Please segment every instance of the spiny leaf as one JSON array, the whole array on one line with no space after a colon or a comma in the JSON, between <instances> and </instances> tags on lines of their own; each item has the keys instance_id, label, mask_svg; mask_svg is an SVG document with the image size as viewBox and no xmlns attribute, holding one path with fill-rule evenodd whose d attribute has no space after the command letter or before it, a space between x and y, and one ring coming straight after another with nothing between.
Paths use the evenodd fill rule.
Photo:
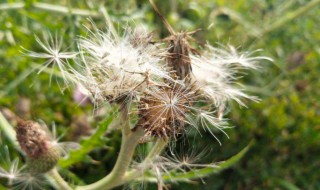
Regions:
<instances>
[{"instance_id":1,"label":"spiny leaf","mask_svg":"<svg viewBox=\"0 0 320 190\"><path fill-rule=\"evenodd\" d=\"M59 162L59 166L63 168L65 168L69 167L73 164L82 161L86 158L88 153L94 149L105 146L106 139L104 138L103 137L110 124L113 121L114 117L114 115L112 111L111 113L106 119L106 120L99 125L94 134L87 138L81 141L80 145L81 145L80 149L74 150L70 152L68 157L66 158L68 159L61 159Z\"/></svg>"}]
</instances>

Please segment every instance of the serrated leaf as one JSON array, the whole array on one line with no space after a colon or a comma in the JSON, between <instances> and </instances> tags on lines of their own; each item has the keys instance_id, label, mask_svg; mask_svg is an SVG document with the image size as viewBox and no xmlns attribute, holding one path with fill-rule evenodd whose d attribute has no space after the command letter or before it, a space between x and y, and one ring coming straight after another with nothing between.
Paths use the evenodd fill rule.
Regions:
<instances>
[{"instance_id":1,"label":"serrated leaf","mask_svg":"<svg viewBox=\"0 0 320 190\"><path fill-rule=\"evenodd\" d=\"M103 137L108 128L108 127L113 120L114 119L114 115L115 114L111 113L108 118L101 123L97 128L94 134L93 134L88 138L82 140L80 144L80 148L76 150L70 151L69 156L65 159L61 159L59 162L59 166L63 168L67 168L76 163L82 161L88 156L87 154L94 149L105 146L105 144L107 140Z\"/></svg>"}]
</instances>

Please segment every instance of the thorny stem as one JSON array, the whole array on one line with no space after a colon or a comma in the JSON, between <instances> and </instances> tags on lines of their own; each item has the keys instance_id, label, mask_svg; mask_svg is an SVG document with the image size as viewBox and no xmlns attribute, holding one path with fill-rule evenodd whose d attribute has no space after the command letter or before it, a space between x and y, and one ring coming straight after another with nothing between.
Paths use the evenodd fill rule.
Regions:
<instances>
[{"instance_id":1,"label":"thorny stem","mask_svg":"<svg viewBox=\"0 0 320 190\"><path fill-rule=\"evenodd\" d=\"M48 175L54 179L56 184L57 185L59 189L68 190L72 190L72 186L71 188L68 183L62 178L56 168L52 169L49 173L48 171Z\"/></svg>"},{"instance_id":2,"label":"thorny stem","mask_svg":"<svg viewBox=\"0 0 320 190\"><path fill-rule=\"evenodd\" d=\"M89 185L83 186L79 186L75 189L77 190L103 190L110 189L114 187L118 186L124 183L124 177L127 170L131 162L135 149L138 144L139 140L144 134L144 130L140 128L139 128L134 131L128 134L126 134L123 129L122 132L122 142L120 152L118 158L114 167L110 174L98 181Z\"/></svg>"}]
</instances>

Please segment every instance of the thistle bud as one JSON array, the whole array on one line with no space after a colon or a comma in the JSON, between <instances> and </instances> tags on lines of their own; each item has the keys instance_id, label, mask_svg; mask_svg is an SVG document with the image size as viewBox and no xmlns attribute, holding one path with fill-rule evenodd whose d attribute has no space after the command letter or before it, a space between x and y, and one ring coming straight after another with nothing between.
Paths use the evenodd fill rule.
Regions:
<instances>
[{"instance_id":1,"label":"thistle bud","mask_svg":"<svg viewBox=\"0 0 320 190\"><path fill-rule=\"evenodd\" d=\"M22 149L26 154L27 158L26 160L27 168L29 172L35 174L39 174L47 172L53 168L57 163L60 157L60 150L57 144L51 140L50 136L45 129L41 127L41 125L35 122L31 121L23 121L23 120L18 123L16 130L17 135L17 139Z\"/></svg>"}]
</instances>

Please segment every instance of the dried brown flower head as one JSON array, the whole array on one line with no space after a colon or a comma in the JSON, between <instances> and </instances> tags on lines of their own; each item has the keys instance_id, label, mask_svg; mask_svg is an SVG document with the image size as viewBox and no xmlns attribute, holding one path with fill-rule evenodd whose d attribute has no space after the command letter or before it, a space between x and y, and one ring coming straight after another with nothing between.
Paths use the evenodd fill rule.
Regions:
<instances>
[{"instance_id":1,"label":"dried brown flower head","mask_svg":"<svg viewBox=\"0 0 320 190\"><path fill-rule=\"evenodd\" d=\"M148 135L152 135L165 138L178 135L182 130L186 121L186 115L189 111L195 96L195 92L190 89L184 87L180 85L176 85L172 87L159 87L159 89L147 92L145 97L140 100L139 114L140 116L139 125L144 127Z\"/></svg>"},{"instance_id":2,"label":"dried brown flower head","mask_svg":"<svg viewBox=\"0 0 320 190\"><path fill-rule=\"evenodd\" d=\"M27 166L27 170L32 174L41 174L47 172L53 168L57 163L60 157L60 149L57 144L53 142L50 136L47 132L41 125L37 123L32 121L28 121L20 120L18 123L16 130L17 135L17 139L23 151L26 153L27 157L26 162Z\"/></svg>"},{"instance_id":3,"label":"dried brown flower head","mask_svg":"<svg viewBox=\"0 0 320 190\"><path fill-rule=\"evenodd\" d=\"M28 121L22 120L20 121L19 121L16 129L17 135L17 139L22 149L27 155L28 157L32 157L35 158L47 151L50 145L50 139L46 133L38 123L32 121Z\"/></svg>"},{"instance_id":4,"label":"dried brown flower head","mask_svg":"<svg viewBox=\"0 0 320 190\"><path fill-rule=\"evenodd\" d=\"M169 48L168 52L167 61L168 66L172 68L175 72L175 78L180 80L184 80L187 76L188 77L192 70L191 64L190 53L191 52L198 54L198 51L197 51L189 45L188 41L194 39L190 36L198 31L198 30L190 32L175 32L171 26L167 21L161 14L157 7L153 1L154 0L149 0L155 11L158 15L162 21L169 32L170 34L171 35L162 40L165 41L169 42Z\"/></svg>"}]
</instances>

